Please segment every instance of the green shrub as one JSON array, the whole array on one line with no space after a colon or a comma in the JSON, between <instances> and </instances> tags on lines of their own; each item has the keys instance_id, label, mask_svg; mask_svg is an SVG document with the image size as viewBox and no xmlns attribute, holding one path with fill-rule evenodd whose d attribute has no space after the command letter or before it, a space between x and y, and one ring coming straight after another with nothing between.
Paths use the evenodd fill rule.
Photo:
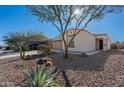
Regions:
<instances>
[{"instance_id":1,"label":"green shrub","mask_svg":"<svg viewBox=\"0 0 124 93\"><path fill-rule=\"evenodd\" d=\"M32 70L34 69L30 69L28 73L26 75L25 73L25 78L29 87L50 87L57 86L57 83L51 78L49 76L46 72L45 69L40 66L37 66L36 69Z\"/></svg>"}]
</instances>

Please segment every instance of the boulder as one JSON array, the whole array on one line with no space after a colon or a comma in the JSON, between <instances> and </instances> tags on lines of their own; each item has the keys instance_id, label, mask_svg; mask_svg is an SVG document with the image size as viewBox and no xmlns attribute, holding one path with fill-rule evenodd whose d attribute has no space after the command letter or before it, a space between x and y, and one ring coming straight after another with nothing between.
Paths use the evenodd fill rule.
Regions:
<instances>
[{"instance_id":1,"label":"boulder","mask_svg":"<svg viewBox=\"0 0 124 93\"><path fill-rule=\"evenodd\" d=\"M53 62L48 60L45 65L46 66L52 66L53 64Z\"/></svg>"}]
</instances>

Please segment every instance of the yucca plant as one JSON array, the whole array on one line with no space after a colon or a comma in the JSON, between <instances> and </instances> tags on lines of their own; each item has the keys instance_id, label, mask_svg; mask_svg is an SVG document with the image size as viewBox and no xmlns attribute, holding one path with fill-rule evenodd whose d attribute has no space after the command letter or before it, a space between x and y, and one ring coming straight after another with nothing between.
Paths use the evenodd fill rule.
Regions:
<instances>
[{"instance_id":1,"label":"yucca plant","mask_svg":"<svg viewBox=\"0 0 124 93\"><path fill-rule=\"evenodd\" d=\"M32 68L30 69L29 70L27 74L25 74L25 78L29 87L51 87L58 86L56 82L51 78L50 77L46 72L44 68L40 66L37 66L36 69L33 70Z\"/></svg>"}]
</instances>

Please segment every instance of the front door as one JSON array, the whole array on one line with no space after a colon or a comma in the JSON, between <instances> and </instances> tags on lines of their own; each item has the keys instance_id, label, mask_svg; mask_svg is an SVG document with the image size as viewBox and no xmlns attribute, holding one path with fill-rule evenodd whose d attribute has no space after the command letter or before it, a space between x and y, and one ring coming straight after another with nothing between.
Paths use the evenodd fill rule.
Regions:
<instances>
[{"instance_id":1,"label":"front door","mask_svg":"<svg viewBox=\"0 0 124 93\"><path fill-rule=\"evenodd\" d=\"M103 49L103 40L99 40L99 48L100 50Z\"/></svg>"}]
</instances>

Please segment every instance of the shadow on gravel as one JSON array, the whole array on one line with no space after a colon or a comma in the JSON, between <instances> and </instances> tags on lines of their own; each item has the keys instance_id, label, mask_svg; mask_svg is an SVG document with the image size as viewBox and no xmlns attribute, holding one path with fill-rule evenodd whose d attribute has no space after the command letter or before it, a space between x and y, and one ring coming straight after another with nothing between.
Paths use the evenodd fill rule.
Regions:
<instances>
[{"instance_id":1,"label":"shadow on gravel","mask_svg":"<svg viewBox=\"0 0 124 93\"><path fill-rule=\"evenodd\" d=\"M65 81L66 86L65 84L66 87L71 87L71 85L67 76L65 71L62 71L62 75Z\"/></svg>"},{"instance_id":2,"label":"shadow on gravel","mask_svg":"<svg viewBox=\"0 0 124 93\"><path fill-rule=\"evenodd\" d=\"M102 71L104 70L104 66L107 61L107 59L108 59L110 55L119 54L124 54L124 52L122 51L114 50L110 50L108 51L100 52L100 53L86 57L85 57L82 55L69 55L69 58L67 59L62 58L62 55L60 54L53 55L50 57L54 60L56 67L61 69L62 70L76 70L91 71Z\"/></svg>"},{"instance_id":3,"label":"shadow on gravel","mask_svg":"<svg viewBox=\"0 0 124 93\"><path fill-rule=\"evenodd\" d=\"M59 69L54 69L54 70L51 74L51 75L54 74L52 78L53 78L54 81L61 72L62 74L62 76L64 80L66 88L67 87L71 87L71 84L67 76L66 71L62 71Z\"/></svg>"},{"instance_id":4,"label":"shadow on gravel","mask_svg":"<svg viewBox=\"0 0 124 93\"><path fill-rule=\"evenodd\" d=\"M64 78L65 86L67 87L71 87L71 84L69 79L68 78L68 74L66 74L66 70L71 70L86 71L104 71L104 67L105 63L109 62L107 61L110 56L113 55L117 55L115 54L120 55L118 54L123 55L124 55L124 51L120 50L110 50L108 51L100 52L100 53L93 55L85 57L82 55L69 55L69 58L67 59L63 59L62 54L57 53L53 55L51 55L51 58L54 60L56 68L59 68L62 74L63 80Z\"/></svg>"}]
</instances>

